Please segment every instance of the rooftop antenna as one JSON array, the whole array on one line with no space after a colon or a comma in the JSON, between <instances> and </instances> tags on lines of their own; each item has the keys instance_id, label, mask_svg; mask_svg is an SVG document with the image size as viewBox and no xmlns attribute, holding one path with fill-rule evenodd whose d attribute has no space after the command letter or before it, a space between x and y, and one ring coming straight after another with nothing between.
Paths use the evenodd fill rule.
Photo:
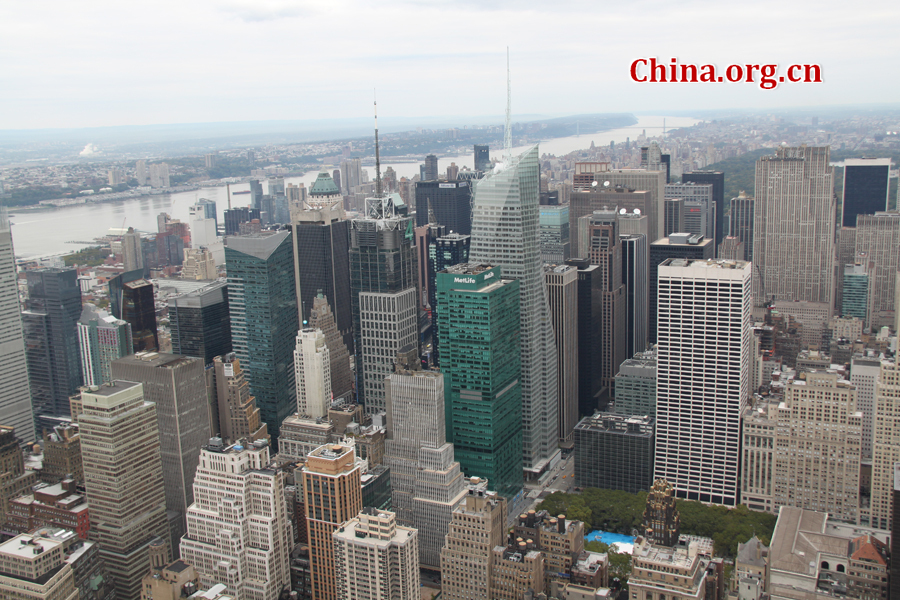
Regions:
<instances>
[{"instance_id":1,"label":"rooftop antenna","mask_svg":"<svg viewBox=\"0 0 900 600\"><path fill-rule=\"evenodd\" d=\"M376 175L376 197L381 198L383 193L382 182L380 171L380 160L378 136L377 111L377 100L374 89L373 90L375 125L375 141Z\"/></svg>"},{"instance_id":2,"label":"rooftop antenna","mask_svg":"<svg viewBox=\"0 0 900 600\"><path fill-rule=\"evenodd\" d=\"M509 49L507 46L507 99L506 118L505 129L504 150L505 160L508 161L511 157L512 144L511 127L511 86L509 62Z\"/></svg>"}]
</instances>

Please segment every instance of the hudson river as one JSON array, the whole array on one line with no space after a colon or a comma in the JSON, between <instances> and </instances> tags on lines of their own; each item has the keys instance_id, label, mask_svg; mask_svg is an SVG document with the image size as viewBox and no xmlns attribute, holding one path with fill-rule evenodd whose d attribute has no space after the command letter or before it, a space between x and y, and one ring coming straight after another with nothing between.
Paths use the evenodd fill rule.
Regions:
<instances>
[{"instance_id":1,"label":"hudson river","mask_svg":"<svg viewBox=\"0 0 900 600\"><path fill-rule=\"evenodd\" d=\"M219 215L219 224L223 223L223 211L228 208L227 188L222 186L205 188L189 192L132 198L126 200L19 212L14 208L10 209L15 251L17 258L36 258L71 253L91 244L94 239L106 235L110 228L131 227L143 232L156 232L156 216L163 211L185 222L188 218L188 207L203 197L216 202ZM576 150L589 148L592 142L597 146L607 145L612 141L622 143L628 138L635 140L644 130L650 137L662 134L663 117L643 116L633 126L596 133L548 140L540 143L540 152L560 156ZM391 166L399 177L411 177L419 173L419 162L396 163L384 162L381 169ZM444 172L451 162L473 168L473 154L469 153L465 155L439 158L439 172ZM233 195L235 191L249 190L249 185L245 183L231 185L233 207L249 205L249 194ZM700 121L687 117L665 117L666 129L690 126ZM317 171L312 171L300 177L285 177L286 184L303 182L308 186L316 179ZM370 179L374 179L374 167L367 167ZM524 151L527 147L514 148L514 153Z\"/></svg>"}]
</instances>

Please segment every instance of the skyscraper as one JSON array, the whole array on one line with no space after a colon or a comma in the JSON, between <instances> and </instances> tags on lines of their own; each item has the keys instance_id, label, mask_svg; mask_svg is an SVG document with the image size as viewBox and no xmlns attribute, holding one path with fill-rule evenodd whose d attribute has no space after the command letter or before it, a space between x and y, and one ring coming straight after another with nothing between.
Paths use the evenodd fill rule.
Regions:
<instances>
[{"instance_id":1,"label":"skyscraper","mask_svg":"<svg viewBox=\"0 0 900 600\"><path fill-rule=\"evenodd\" d=\"M649 281L648 308L649 340L651 344L657 341L658 266L668 258L707 259L712 258L716 255L712 239L705 239L701 236L682 233L678 233L651 243L649 253Z\"/></svg>"},{"instance_id":2,"label":"skyscraper","mask_svg":"<svg viewBox=\"0 0 900 600\"><path fill-rule=\"evenodd\" d=\"M254 441L262 439L270 440L266 424L260 420L260 411L254 398L250 393L249 384L245 378L238 359L233 352L222 356L215 357L213 361L216 399L211 409L213 424L213 433L229 444L244 440Z\"/></svg>"},{"instance_id":3,"label":"skyscraper","mask_svg":"<svg viewBox=\"0 0 900 600\"><path fill-rule=\"evenodd\" d=\"M305 503L304 509L309 533L311 582L313 597L319 600L336 600L338 596L337 573L335 569L333 534L342 524L359 515L363 507L362 500L361 473L362 463L356 456L353 447L341 444L330 444L319 447L308 455L307 461L300 474L300 483Z\"/></svg>"},{"instance_id":4,"label":"skyscraper","mask_svg":"<svg viewBox=\"0 0 900 600\"><path fill-rule=\"evenodd\" d=\"M6 210L0 206L0 379L5 383L0 390L0 422L15 428L24 444L35 441L35 435L29 374L19 300L12 234Z\"/></svg>"},{"instance_id":5,"label":"skyscraper","mask_svg":"<svg viewBox=\"0 0 900 600\"><path fill-rule=\"evenodd\" d=\"M208 587L222 582L235 597L262 600L278 600L283 589L290 584L289 558L292 545L292 525L287 513L284 488L285 474L270 467L269 445L263 440L226 446L217 438L212 438L199 454L198 465L193 485L196 501L190 506L187 517L187 533L181 541L181 558L196 569L202 583Z\"/></svg>"},{"instance_id":6,"label":"skyscraper","mask_svg":"<svg viewBox=\"0 0 900 600\"><path fill-rule=\"evenodd\" d=\"M829 165L829 147L779 147L774 156L764 156L757 160L755 189L753 259L753 301L760 306L769 299L833 303L834 287L834 267L835 211L833 191L833 170Z\"/></svg>"},{"instance_id":7,"label":"skyscraper","mask_svg":"<svg viewBox=\"0 0 900 600\"><path fill-rule=\"evenodd\" d=\"M841 316L846 317L855 317L861 320L865 324L869 324L868 309L869 275L866 265L854 264L849 264L843 266L843 286Z\"/></svg>"},{"instance_id":8,"label":"skyscraper","mask_svg":"<svg viewBox=\"0 0 900 600\"><path fill-rule=\"evenodd\" d=\"M170 298L168 302L168 310L172 347L172 353L201 358L207 365L212 363L214 357L232 352L231 325L229 311L227 282L216 281L203 288Z\"/></svg>"},{"instance_id":9,"label":"skyscraper","mask_svg":"<svg viewBox=\"0 0 900 600\"><path fill-rule=\"evenodd\" d=\"M589 254L591 262L600 266L602 291L601 348L599 367L602 387L612 391L615 376L621 363L626 359L627 337L627 297L622 275L623 261L623 247L619 238L617 212L610 209L602 209L594 212L590 219L589 232Z\"/></svg>"},{"instance_id":10,"label":"skyscraper","mask_svg":"<svg viewBox=\"0 0 900 600\"><path fill-rule=\"evenodd\" d=\"M587 185L576 183L573 192L573 200L580 195L574 192L587 192L602 203L590 207L588 211L575 211L570 213L570 219L577 218L605 206L631 209L638 208L650 217L650 241L662 238L664 224L666 172L638 169L615 169L595 172L592 179L582 179ZM647 203L640 206L636 206L622 203L626 201ZM581 163L576 163L576 175ZM593 180L597 182L596 186L592 185ZM637 193L645 191L646 195Z\"/></svg>"},{"instance_id":11,"label":"skyscraper","mask_svg":"<svg viewBox=\"0 0 900 600\"><path fill-rule=\"evenodd\" d=\"M900 237L900 212L879 212L873 215L858 215L856 222L855 251L856 262L864 263L869 273L868 304L869 320L868 325L874 329L887 325L892 326L896 312L895 295L896 274L900 269L900 246L897 242Z\"/></svg>"},{"instance_id":12,"label":"skyscraper","mask_svg":"<svg viewBox=\"0 0 900 600\"><path fill-rule=\"evenodd\" d=\"M844 160L843 195L841 225L845 227L857 227L857 217L864 214L869 215L888 210L889 200L889 173L891 165L891 158L849 158Z\"/></svg>"},{"instance_id":13,"label":"skyscraper","mask_svg":"<svg viewBox=\"0 0 900 600\"><path fill-rule=\"evenodd\" d=\"M542 261L546 263L555 264L561 263L571 256L569 205L547 206L541 205L540 210L540 238Z\"/></svg>"},{"instance_id":14,"label":"skyscraper","mask_svg":"<svg viewBox=\"0 0 900 600\"><path fill-rule=\"evenodd\" d=\"M684 232L704 235L706 238L714 239L716 230L720 228L717 223L723 218L716 210L716 205L714 201L714 185L710 183L698 183L686 182L678 184L666 184L665 189L666 199L679 199L683 200L682 216L684 228L673 232Z\"/></svg>"},{"instance_id":15,"label":"skyscraper","mask_svg":"<svg viewBox=\"0 0 900 600\"><path fill-rule=\"evenodd\" d=\"M436 155L430 154L425 157L424 167L425 171L424 181L429 181L438 180L438 159Z\"/></svg>"},{"instance_id":16,"label":"skyscraper","mask_svg":"<svg viewBox=\"0 0 900 600\"><path fill-rule=\"evenodd\" d=\"M876 381L875 396L874 441L872 470L870 512L870 526L887 530L892 525L892 511L896 511L898 506L893 497L895 464L900 463L900 369L895 361L881 360L880 373Z\"/></svg>"},{"instance_id":17,"label":"skyscraper","mask_svg":"<svg viewBox=\"0 0 900 600\"><path fill-rule=\"evenodd\" d=\"M113 361L111 370L113 379L138 382L143 385L143 396L146 401L155 402L159 436L159 452L162 464L166 507L172 533L170 547L175 551L184 529L184 516L194 499L192 485L201 447L212 437L204 365L201 359L162 353L140 353Z\"/></svg>"},{"instance_id":18,"label":"skyscraper","mask_svg":"<svg viewBox=\"0 0 900 600\"><path fill-rule=\"evenodd\" d=\"M100 544L100 556L106 563L114 579L117 597L132 600L140 598L141 578L149 569L148 548L155 538L169 539L161 461L159 453L159 436L155 404L144 399L141 383L116 381L93 392L82 392L83 413L78 417L86 488L91 518L91 538Z\"/></svg>"},{"instance_id":19,"label":"skyscraper","mask_svg":"<svg viewBox=\"0 0 900 600\"><path fill-rule=\"evenodd\" d=\"M321 172L311 187L306 204L293 208L291 215L296 292L301 325L310 320L315 300L320 294L326 298L333 312L337 327L349 352L353 353L353 341L349 267L349 232L350 224L344 213L343 200L337 185L327 173Z\"/></svg>"},{"instance_id":20,"label":"skyscraper","mask_svg":"<svg viewBox=\"0 0 900 600\"><path fill-rule=\"evenodd\" d=\"M550 309L557 351L559 376L558 381L558 432L560 445L565 448L571 448L573 443L573 430L578 421L578 331L578 317L577 268L569 265L555 266L548 265L545 269L550 305Z\"/></svg>"},{"instance_id":21,"label":"skyscraper","mask_svg":"<svg viewBox=\"0 0 900 600\"><path fill-rule=\"evenodd\" d=\"M715 171L696 171L682 174L682 182L686 183L709 184L713 184L713 200L715 207L715 216L716 214L714 242L716 248L721 243L724 237L724 200L725 176L723 172Z\"/></svg>"},{"instance_id":22,"label":"skyscraper","mask_svg":"<svg viewBox=\"0 0 900 600\"><path fill-rule=\"evenodd\" d=\"M539 237L539 196L540 190L539 149L536 145L518 157L508 157L502 167L478 181L475 192L470 259L471 263L501 266L503 275L519 281L523 455L524 468L533 476L539 476L558 452L557 417L558 404L556 351L549 311L549 302L540 254Z\"/></svg>"},{"instance_id":23,"label":"skyscraper","mask_svg":"<svg viewBox=\"0 0 900 600\"><path fill-rule=\"evenodd\" d=\"M415 183L416 226L420 227L429 223L429 212L433 212L436 222L448 228L448 233L455 233L463 235L470 235L472 225L471 181L420 181Z\"/></svg>"},{"instance_id":24,"label":"skyscraper","mask_svg":"<svg viewBox=\"0 0 900 600\"><path fill-rule=\"evenodd\" d=\"M487 172L491 169L490 150L488 145L476 145L474 147L474 167L475 171Z\"/></svg>"},{"instance_id":25,"label":"skyscraper","mask_svg":"<svg viewBox=\"0 0 900 600\"><path fill-rule=\"evenodd\" d=\"M124 271L127 272L139 269L143 269L144 265L141 239L140 234L135 231L133 227L129 227L127 232L122 236L123 260Z\"/></svg>"},{"instance_id":26,"label":"skyscraper","mask_svg":"<svg viewBox=\"0 0 900 600\"><path fill-rule=\"evenodd\" d=\"M294 356L295 379L297 390L297 414L311 418L325 417L332 400L330 363L330 353L325 341L325 335L321 330L309 328L299 330L297 335Z\"/></svg>"},{"instance_id":27,"label":"skyscraper","mask_svg":"<svg viewBox=\"0 0 900 600\"><path fill-rule=\"evenodd\" d=\"M217 228L217 221L216 206L215 202L202 198L195 204L189 207L189 222L191 237L191 244L192 248L197 248L206 247L217 242L218 235Z\"/></svg>"},{"instance_id":28,"label":"skyscraper","mask_svg":"<svg viewBox=\"0 0 900 600\"><path fill-rule=\"evenodd\" d=\"M77 329L77 322L82 313L81 293L77 281L76 269L39 268L26 273L29 298L26 302L25 320L27 332L36 319L42 323L40 329L43 333L41 343L47 351L42 357L31 352L35 339L28 340L29 354L28 361L29 377L46 383L46 392L33 397L35 415L66 416L70 414L68 399L82 383L82 377Z\"/></svg>"},{"instance_id":29,"label":"skyscraper","mask_svg":"<svg viewBox=\"0 0 900 600\"><path fill-rule=\"evenodd\" d=\"M418 530L397 524L395 513L367 507L332 534L335 550L335 569L338 574L336 597L342 600L353 600L364 597L398 600L418 600L421 596L418 557Z\"/></svg>"},{"instance_id":30,"label":"skyscraper","mask_svg":"<svg viewBox=\"0 0 900 600\"><path fill-rule=\"evenodd\" d=\"M432 341L435 364L439 359L439 335L437 323L437 298L436 279L437 273L450 266L468 262L470 248L471 236L454 233L450 233L431 241L428 249L429 303L432 313Z\"/></svg>"},{"instance_id":31,"label":"skyscraper","mask_svg":"<svg viewBox=\"0 0 900 600\"><path fill-rule=\"evenodd\" d=\"M240 231L240 224L249 222L255 219L260 219L260 211L258 207L238 207L231 209L225 210L223 216L224 216L225 236L238 235Z\"/></svg>"},{"instance_id":32,"label":"skyscraper","mask_svg":"<svg viewBox=\"0 0 900 600\"><path fill-rule=\"evenodd\" d=\"M293 364L293 351L299 326L297 313L293 261L289 231L280 231L269 235L259 234L227 238L226 254L229 306L234 351L246 373L251 392L256 398L263 420L269 425L269 433L277 440L280 422L296 411L296 394Z\"/></svg>"},{"instance_id":33,"label":"skyscraper","mask_svg":"<svg viewBox=\"0 0 900 600\"><path fill-rule=\"evenodd\" d=\"M131 324L133 348L133 352L154 351L159 348L153 284L145 279L139 279L122 284L122 292L121 319Z\"/></svg>"},{"instance_id":34,"label":"skyscraper","mask_svg":"<svg viewBox=\"0 0 900 600\"><path fill-rule=\"evenodd\" d=\"M739 470L740 418L748 397L750 350L750 262L669 259L659 266L657 424L655 477L669 480L679 497L714 504L737 505L740 488Z\"/></svg>"},{"instance_id":35,"label":"skyscraper","mask_svg":"<svg viewBox=\"0 0 900 600\"><path fill-rule=\"evenodd\" d=\"M353 382L350 364L349 352L339 332L330 306L326 298L320 294L313 301L313 305L309 320L309 327L319 329L325 334L325 343L329 350L330 356L331 387L332 395L335 400L347 398L351 395Z\"/></svg>"},{"instance_id":36,"label":"skyscraper","mask_svg":"<svg viewBox=\"0 0 900 600\"><path fill-rule=\"evenodd\" d=\"M743 260L753 261L753 235L754 213L754 198L747 196L742 190L737 197L731 200L730 211L730 222L729 235L738 238L743 245L744 249L744 256Z\"/></svg>"},{"instance_id":37,"label":"skyscraper","mask_svg":"<svg viewBox=\"0 0 900 600\"><path fill-rule=\"evenodd\" d=\"M522 489L522 459L516 448L522 437L522 392L520 315L521 281L500 278L503 272L500 267L469 263L450 267L438 274L439 331L442 342L441 366L448 388L446 410L447 439L453 443L462 470L469 476L492 476L496 490L508 498L514 498ZM555 405L551 427L554 441L558 441ZM548 341L555 348L555 340Z\"/></svg>"},{"instance_id":38,"label":"skyscraper","mask_svg":"<svg viewBox=\"0 0 900 600\"><path fill-rule=\"evenodd\" d=\"M409 345L418 343L418 325L416 281L416 248L413 241L413 219L406 214L397 194L366 199L367 215L351 221L350 245L351 299L355 338L357 390L359 401L366 406L366 412L373 413L384 410L384 378L392 372L394 358L399 350Z\"/></svg>"},{"instance_id":39,"label":"skyscraper","mask_svg":"<svg viewBox=\"0 0 900 600\"><path fill-rule=\"evenodd\" d=\"M439 372L421 370L414 347L398 360L397 371L388 377L386 383L386 426L388 437L385 442L385 464L390 470L392 508L401 524L409 525L419 530L419 562L423 567L440 568L440 550L444 543L452 513L465 494L465 485L459 463L454 460L454 446L446 442L445 423L445 375Z\"/></svg>"},{"instance_id":40,"label":"skyscraper","mask_svg":"<svg viewBox=\"0 0 900 600\"><path fill-rule=\"evenodd\" d=\"M601 390L600 370L596 368L600 358L602 307L602 273L599 266L590 264L589 260L585 258L570 259L565 263L578 268L578 353L578 388L579 392L578 415L591 415L599 402L597 397Z\"/></svg>"},{"instance_id":41,"label":"skyscraper","mask_svg":"<svg viewBox=\"0 0 900 600\"><path fill-rule=\"evenodd\" d=\"M591 215L596 210L617 208L626 210L626 213L632 214L637 211L648 218L648 240L656 240L657 218L654 209L655 196L651 191L634 189L623 185L603 186L608 180L603 172L601 185L574 189L571 195L569 213L570 232L573 256L588 257L589 250L585 239L586 235L579 237L578 220L583 217ZM658 183L660 173L639 171L639 174L621 175L625 180L637 185L641 184L648 187ZM663 222L663 215L659 215L659 221ZM658 191L663 194L664 185Z\"/></svg>"},{"instance_id":42,"label":"skyscraper","mask_svg":"<svg viewBox=\"0 0 900 600\"><path fill-rule=\"evenodd\" d=\"M625 357L631 356L646 349L649 336L649 297L648 250L647 237L643 235L623 235L620 229L619 241L622 247L622 275L626 296L626 322L627 323Z\"/></svg>"},{"instance_id":43,"label":"skyscraper","mask_svg":"<svg viewBox=\"0 0 900 600\"><path fill-rule=\"evenodd\" d=\"M127 322L116 318L90 304L84 304L82 315L77 324L83 379L85 386L95 386L112 382L111 362L132 353L131 327Z\"/></svg>"}]
</instances>

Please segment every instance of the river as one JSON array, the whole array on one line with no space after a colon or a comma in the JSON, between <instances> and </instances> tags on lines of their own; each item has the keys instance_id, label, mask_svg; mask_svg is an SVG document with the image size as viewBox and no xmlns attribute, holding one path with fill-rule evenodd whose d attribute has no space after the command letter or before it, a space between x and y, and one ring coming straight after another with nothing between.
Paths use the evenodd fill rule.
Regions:
<instances>
[{"instance_id":1,"label":"river","mask_svg":"<svg viewBox=\"0 0 900 600\"><path fill-rule=\"evenodd\" d=\"M224 221L223 213L228 207L227 187L206 187L195 191L133 198L119 201L16 212L15 208L10 209L16 258L31 259L71 253L89 245L95 238L105 236L110 228L131 227L143 232L156 232L156 216L163 211L185 222L188 218L188 208L202 197L216 202L220 224ZM560 156L576 150L589 148L592 142L597 146L608 145L612 140L619 144L629 138L636 139L644 130L649 137L660 135L663 130L663 118L667 129L690 126L700 121L687 117L642 116L636 125L590 134L552 139L540 143L540 152ZM410 178L419 173L419 162L384 163L381 168L393 167L399 177ZM439 172L444 173L451 162L473 169L473 154L469 153L461 156L439 158ZM296 177L285 177L285 183L305 183L308 187L315 180L318 170ZM231 204L235 207L249 205L249 194L236 195L232 193ZM249 190L249 185L245 183L231 185L231 192ZM374 167L365 167L369 173L370 179L374 179ZM513 149L514 153L523 152L528 146Z\"/></svg>"}]
</instances>

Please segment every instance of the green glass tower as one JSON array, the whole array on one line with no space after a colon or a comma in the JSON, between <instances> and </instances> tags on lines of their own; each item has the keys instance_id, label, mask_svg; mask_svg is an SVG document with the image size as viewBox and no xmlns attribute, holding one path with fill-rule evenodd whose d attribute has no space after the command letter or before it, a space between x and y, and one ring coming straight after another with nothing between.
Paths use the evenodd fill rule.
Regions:
<instances>
[{"instance_id":1,"label":"green glass tower","mask_svg":"<svg viewBox=\"0 0 900 600\"><path fill-rule=\"evenodd\" d=\"M299 328L293 264L293 254L290 231L227 237L226 251L229 311L231 319L233 349L246 373L252 395L256 397L263 421L267 423L273 440L277 439L281 421L296 411L296 395L293 356L296 335Z\"/></svg>"},{"instance_id":2,"label":"green glass tower","mask_svg":"<svg viewBox=\"0 0 900 600\"><path fill-rule=\"evenodd\" d=\"M843 287L842 316L856 317L868 325L868 304L869 276L866 267L860 264L848 265L844 267L843 280Z\"/></svg>"},{"instance_id":3,"label":"green glass tower","mask_svg":"<svg viewBox=\"0 0 900 600\"><path fill-rule=\"evenodd\" d=\"M506 498L514 498L522 489L523 470L522 441L522 398L520 349L519 280L501 279L501 267L468 263L449 267L437 274L438 327L441 341L440 365L445 377L445 404L447 439L455 446L456 458L466 476L486 477Z\"/></svg>"}]
</instances>

